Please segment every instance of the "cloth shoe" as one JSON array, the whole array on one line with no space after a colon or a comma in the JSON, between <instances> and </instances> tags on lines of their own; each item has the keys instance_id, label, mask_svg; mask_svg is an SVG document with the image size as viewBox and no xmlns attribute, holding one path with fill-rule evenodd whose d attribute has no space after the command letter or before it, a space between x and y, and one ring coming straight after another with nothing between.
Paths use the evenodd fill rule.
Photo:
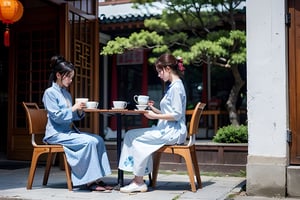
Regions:
<instances>
[{"instance_id":1,"label":"cloth shoe","mask_svg":"<svg viewBox=\"0 0 300 200\"><path fill-rule=\"evenodd\" d=\"M139 192L146 192L148 189L147 185L144 183L140 185L136 184L138 183L133 182L128 185L121 188L120 187L120 192L126 193Z\"/></svg>"}]
</instances>

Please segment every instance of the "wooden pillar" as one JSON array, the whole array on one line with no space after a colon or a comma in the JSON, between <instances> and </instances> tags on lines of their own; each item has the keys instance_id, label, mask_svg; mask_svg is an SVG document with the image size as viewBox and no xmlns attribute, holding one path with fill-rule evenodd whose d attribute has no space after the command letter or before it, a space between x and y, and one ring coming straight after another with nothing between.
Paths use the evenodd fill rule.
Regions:
<instances>
[{"instance_id":1,"label":"wooden pillar","mask_svg":"<svg viewBox=\"0 0 300 200\"><path fill-rule=\"evenodd\" d=\"M143 57L142 74L142 86L141 90L142 94L147 95L148 91L148 64L147 57L147 53L144 49L143 53ZM142 125L143 127L147 127L148 123L148 119L144 117L142 119Z\"/></svg>"},{"instance_id":2,"label":"wooden pillar","mask_svg":"<svg viewBox=\"0 0 300 200\"><path fill-rule=\"evenodd\" d=\"M112 101L116 100L118 97L118 86L117 82L118 78L117 67L117 56L115 55L113 55L112 70L111 89L112 87L111 96L111 101L109 103L109 108L113 106L112 103ZM113 130L116 130L117 124L116 118L112 116L110 124L110 128Z\"/></svg>"}]
</instances>

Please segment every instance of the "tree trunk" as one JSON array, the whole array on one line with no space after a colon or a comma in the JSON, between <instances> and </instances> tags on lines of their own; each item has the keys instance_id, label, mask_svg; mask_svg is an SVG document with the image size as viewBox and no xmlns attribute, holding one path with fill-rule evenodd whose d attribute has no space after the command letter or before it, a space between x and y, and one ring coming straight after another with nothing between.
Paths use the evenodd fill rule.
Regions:
<instances>
[{"instance_id":1,"label":"tree trunk","mask_svg":"<svg viewBox=\"0 0 300 200\"><path fill-rule=\"evenodd\" d=\"M228 99L226 103L227 110L229 114L229 119L231 124L237 126L239 126L240 125L239 118L237 114L236 103L238 99L238 95L240 90L246 82L243 80L242 79L239 72L238 67L237 65L232 65L231 68L234 78L235 82L230 92Z\"/></svg>"}]
</instances>

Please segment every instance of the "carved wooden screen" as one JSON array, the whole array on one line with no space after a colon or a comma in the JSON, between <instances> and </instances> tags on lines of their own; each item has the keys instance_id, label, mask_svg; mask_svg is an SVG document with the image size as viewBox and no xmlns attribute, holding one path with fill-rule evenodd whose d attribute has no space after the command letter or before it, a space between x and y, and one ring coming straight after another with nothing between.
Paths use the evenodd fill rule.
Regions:
<instances>
[{"instance_id":1,"label":"carved wooden screen","mask_svg":"<svg viewBox=\"0 0 300 200\"><path fill-rule=\"evenodd\" d=\"M71 38L70 39L71 44L70 55L71 59L74 64L76 68L75 79L73 80L74 92L73 97L87 97L91 100L99 101L98 92L94 89L99 87L98 74L98 67L95 67L95 61L94 54L97 49L95 49L95 43L98 43L94 36L95 25L95 21L87 19L79 14L69 11L70 34ZM84 120L80 121L78 125L88 131L98 132L99 126L98 116L92 114L87 114Z\"/></svg>"}]
</instances>

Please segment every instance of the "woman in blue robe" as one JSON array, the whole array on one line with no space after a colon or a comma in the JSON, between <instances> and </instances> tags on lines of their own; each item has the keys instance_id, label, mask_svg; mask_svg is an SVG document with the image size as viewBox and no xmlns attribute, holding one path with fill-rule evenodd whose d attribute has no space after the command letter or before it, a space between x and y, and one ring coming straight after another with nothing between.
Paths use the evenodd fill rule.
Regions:
<instances>
[{"instance_id":1,"label":"woman in blue robe","mask_svg":"<svg viewBox=\"0 0 300 200\"><path fill-rule=\"evenodd\" d=\"M106 150L105 144L101 136L94 134L79 131L79 129L74 126L73 122L82 119L85 115L83 108L85 107L85 103L81 102L76 102L73 106L71 94L67 89L72 82L75 72L75 68L73 64L67 61L61 56L53 56L51 59L51 64L52 72L49 78L49 86L45 91L43 97L44 106L48 114L48 120L45 133L44 142L51 144L60 144L64 148L68 163L71 169L71 175L73 186L80 186L85 185L94 190L98 190L113 189L106 186L100 179L105 176L111 174L111 170Z\"/></svg>"}]
</instances>

